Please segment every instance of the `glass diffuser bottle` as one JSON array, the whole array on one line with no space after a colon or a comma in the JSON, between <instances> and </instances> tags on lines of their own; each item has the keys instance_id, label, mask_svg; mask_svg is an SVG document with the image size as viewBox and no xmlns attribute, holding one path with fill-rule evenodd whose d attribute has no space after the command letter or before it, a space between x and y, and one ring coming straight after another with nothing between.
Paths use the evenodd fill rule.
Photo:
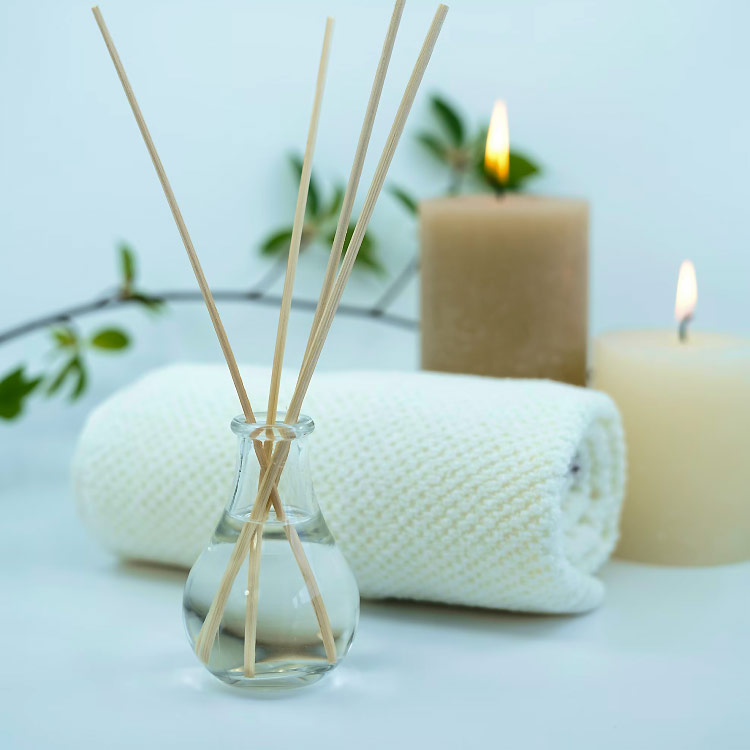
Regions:
<instances>
[{"instance_id":1,"label":"glass diffuser bottle","mask_svg":"<svg viewBox=\"0 0 750 750\"><path fill-rule=\"evenodd\" d=\"M204 661L211 674L232 685L286 688L314 682L335 666L346 654L354 637L359 615L359 592L354 575L332 537L316 501L310 474L307 439L314 428L313 420L302 415L295 425L283 424L283 413L274 425L265 424L265 414L259 412L257 423L247 423L242 416L234 418L230 426L240 441L234 490L209 544L192 567L183 594L183 616L190 643ZM249 520L262 474L258 456L268 458L281 443L288 443L289 453L277 485L278 493L265 521ZM195 647L222 584L228 592L208 652ZM243 531L251 539L235 579L227 581L225 572Z\"/></svg>"}]
</instances>

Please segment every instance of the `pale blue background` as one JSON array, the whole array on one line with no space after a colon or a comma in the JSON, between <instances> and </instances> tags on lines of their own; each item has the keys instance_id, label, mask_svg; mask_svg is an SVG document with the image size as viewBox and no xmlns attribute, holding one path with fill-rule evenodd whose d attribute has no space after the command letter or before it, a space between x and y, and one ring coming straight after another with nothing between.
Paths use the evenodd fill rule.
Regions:
<instances>
[{"instance_id":1,"label":"pale blue background","mask_svg":"<svg viewBox=\"0 0 750 750\"><path fill-rule=\"evenodd\" d=\"M680 260L689 256L696 262L700 295L696 326L748 333L750 264L748 214L748 5L742 2L554 0L456 1L453 6L392 170L392 178L428 194L438 191L437 176L409 136L427 121L425 91L444 90L478 122L487 119L495 97L508 99L513 144L539 157L548 171L533 187L537 192L584 196L593 202L591 316L593 332L616 326L671 326L674 289ZM325 15L329 12L337 21L316 160L321 175L346 175L392 3L384 1L184 2L104 1L102 7L166 166L212 286L242 286L256 279L266 266L253 249L265 231L291 218L295 189L284 160L286 150L303 148ZM193 287L194 281L171 217L87 2L3 0L0 6L0 230L1 234L0 327L96 294L114 279L113 243L127 238L138 250L144 285L152 289ZM96 400L151 367L175 359L218 359L219 353L203 308L177 307L158 324L134 310L83 321L84 331L100 323L121 322L137 335L134 350L126 356L96 359L92 393L75 409L37 402L28 429L58 418L75 429ZM321 367L415 367L418 343L414 334L342 318L336 322ZM412 0L407 5L365 173L368 180L435 5ZM277 312L268 308L224 306L230 336L241 360L270 363ZM389 272L395 274L415 247L415 230L392 200L382 198L373 222ZM25 358L38 364L48 342L41 334L0 350L2 370ZM300 294L315 295L322 270L322 256L304 258L296 286ZM288 361L298 363L310 318L296 313L289 332ZM383 282L357 277L347 295L362 302L374 299ZM396 307L405 314L417 312L414 285Z\"/></svg>"}]
</instances>

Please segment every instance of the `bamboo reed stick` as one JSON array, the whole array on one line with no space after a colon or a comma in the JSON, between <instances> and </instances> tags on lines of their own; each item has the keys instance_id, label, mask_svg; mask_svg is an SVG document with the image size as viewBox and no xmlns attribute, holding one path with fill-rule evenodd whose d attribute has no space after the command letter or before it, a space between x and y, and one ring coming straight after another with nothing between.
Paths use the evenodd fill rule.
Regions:
<instances>
[{"instance_id":1,"label":"bamboo reed stick","mask_svg":"<svg viewBox=\"0 0 750 750\"><path fill-rule=\"evenodd\" d=\"M309 355L311 344L334 283L347 233L355 199L381 95L403 11L405 0L396 0L373 83L343 201L330 253L303 360L303 366Z\"/></svg>"},{"instance_id":2,"label":"bamboo reed stick","mask_svg":"<svg viewBox=\"0 0 750 750\"><path fill-rule=\"evenodd\" d=\"M245 627L243 647L243 675L252 678L255 674L255 654L257 630L257 616L249 616L257 611L259 588L259 580L261 553L262 535L256 533L250 546L248 565L248 577L246 599L246 608Z\"/></svg>"},{"instance_id":3,"label":"bamboo reed stick","mask_svg":"<svg viewBox=\"0 0 750 750\"><path fill-rule=\"evenodd\" d=\"M245 416L248 422L255 422L253 411L242 380L236 360L194 247L169 181L114 43L98 6L93 6L92 11L120 80L164 192L192 267L227 364Z\"/></svg>"},{"instance_id":4,"label":"bamboo reed stick","mask_svg":"<svg viewBox=\"0 0 750 750\"><path fill-rule=\"evenodd\" d=\"M327 302L317 330L313 334L309 349L309 361L301 368L295 390L287 412L287 420L297 421L303 401L346 285L350 276L366 231L413 103L428 64L448 10L446 5L441 4L437 10L408 83L375 173L341 267Z\"/></svg>"},{"instance_id":5,"label":"bamboo reed stick","mask_svg":"<svg viewBox=\"0 0 750 750\"><path fill-rule=\"evenodd\" d=\"M316 140L333 29L333 19L329 17L326 22L323 46L316 84L316 89L303 162L294 218L277 331L269 393L267 423L275 424L278 404L280 382L295 278L310 182L314 149Z\"/></svg>"},{"instance_id":6,"label":"bamboo reed stick","mask_svg":"<svg viewBox=\"0 0 750 750\"><path fill-rule=\"evenodd\" d=\"M246 419L249 423L256 421L236 360L185 223L163 166L114 43L98 6L93 6L92 11L116 70L158 176L190 261L226 361ZM312 601L317 604L316 615L322 606L320 592L296 531L292 530L287 536L295 558L299 564ZM200 632L196 642L196 651L204 663L208 662L213 638L218 630L221 615L210 642L202 643ZM279 519L283 521L285 516L275 485L271 493L271 501ZM254 441L257 455L263 470L266 466L266 459L261 447ZM325 637L326 623L329 631L328 641L333 641L326 615L321 624ZM237 576L235 571L232 581Z\"/></svg>"},{"instance_id":7,"label":"bamboo reed stick","mask_svg":"<svg viewBox=\"0 0 750 750\"><path fill-rule=\"evenodd\" d=\"M271 425L275 424L278 404L280 382L295 278L310 182L314 150L317 135L334 23L330 16L326 22L312 111L309 126L301 173L279 316L273 362L266 422ZM254 541L250 548L248 563L248 593L246 600L245 635L243 653L243 673L251 678L255 673L255 646L257 627L258 587L262 539L262 533L256 533ZM321 599L322 614L318 618L329 662L336 662L335 646L327 613ZM265 464L270 457L271 443L264 446ZM260 523L265 524L270 506Z\"/></svg>"},{"instance_id":8,"label":"bamboo reed stick","mask_svg":"<svg viewBox=\"0 0 750 750\"><path fill-rule=\"evenodd\" d=\"M449 8L441 4L437 10L408 83L366 198L363 209L348 247L342 266L322 315L320 324L314 335L308 360L301 369L293 396L287 412L286 421L292 425L298 418L302 403L347 281L351 273L358 252L407 118ZM213 618L207 617L204 623L208 637L213 638L221 618L233 581L248 550L254 533L251 523L247 523L242 529L222 578L216 597L212 603ZM250 516L250 522L257 521L265 511L271 489L277 482L289 452L289 443L285 442L278 445L262 478Z\"/></svg>"}]
</instances>

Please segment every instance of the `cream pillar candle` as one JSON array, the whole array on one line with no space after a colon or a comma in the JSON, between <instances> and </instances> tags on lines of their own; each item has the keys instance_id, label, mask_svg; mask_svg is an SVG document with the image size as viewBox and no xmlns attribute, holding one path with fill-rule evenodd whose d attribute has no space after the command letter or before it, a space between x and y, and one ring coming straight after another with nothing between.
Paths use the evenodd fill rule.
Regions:
<instances>
[{"instance_id":1,"label":"cream pillar candle","mask_svg":"<svg viewBox=\"0 0 750 750\"><path fill-rule=\"evenodd\" d=\"M596 338L593 349L593 386L610 394L622 412L628 451L628 486L621 524L621 539L615 555L629 559L653 563L687 565L710 565L750 559L750 340L720 334L690 333L683 343L675 331L627 331L607 333Z\"/></svg>"},{"instance_id":2,"label":"cream pillar candle","mask_svg":"<svg viewBox=\"0 0 750 750\"><path fill-rule=\"evenodd\" d=\"M498 376L548 378L583 385L586 377L588 288L588 206L586 201L511 194L498 197L491 195L469 195L424 201L419 205L421 262L421 362L424 369Z\"/></svg>"}]
</instances>

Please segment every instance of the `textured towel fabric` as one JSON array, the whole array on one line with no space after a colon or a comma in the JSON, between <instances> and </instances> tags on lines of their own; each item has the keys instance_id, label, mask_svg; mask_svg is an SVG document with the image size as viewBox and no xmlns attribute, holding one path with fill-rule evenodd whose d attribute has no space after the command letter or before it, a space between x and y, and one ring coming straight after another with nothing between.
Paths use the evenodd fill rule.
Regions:
<instances>
[{"instance_id":1,"label":"textured towel fabric","mask_svg":"<svg viewBox=\"0 0 750 750\"><path fill-rule=\"evenodd\" d=\"M624 486L624 450L620 419L612 400L601 393L547 381L507 380L433 373L319 372L314 379L303 410L317 422L311 441L313 478L319 503L332 531L356 573L363 597L398 597L513 610L558 613L587 611L601 603L604 585L592 575L614 549ZM81 437L73 465L79 511L87 528L104 546L123 557L189 567L207 543L232 487L236 446L228 422L239 410L226 368L212 365L177 365L156 371L110 398L91 414ZM243 367L247 390L259 406L266 396L270 373L266 368ZM280 403L288 402L294 382L283 382Z\"/></svg>"}]
</instances>

